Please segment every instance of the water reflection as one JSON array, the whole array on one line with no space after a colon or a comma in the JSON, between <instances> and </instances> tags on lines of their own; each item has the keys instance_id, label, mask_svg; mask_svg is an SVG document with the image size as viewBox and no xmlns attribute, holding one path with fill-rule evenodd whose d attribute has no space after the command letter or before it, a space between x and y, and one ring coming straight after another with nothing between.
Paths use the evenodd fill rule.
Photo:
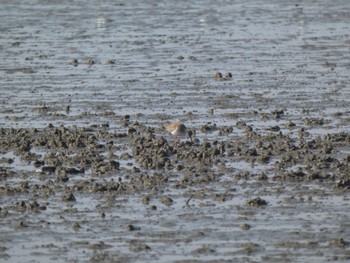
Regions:
<instances>
[{"instance_id":1,"label":"water reflection","mask_svg":"<svg viewBox=\"0 0 350 263\"><path fill-rule=\"evenodd\" d=\"M107 22L106 18L102 17L98 17L96 20L96 24L98 29L100 29L105 30L106 28L106 22Z\"/></svg>"}]
</instances>

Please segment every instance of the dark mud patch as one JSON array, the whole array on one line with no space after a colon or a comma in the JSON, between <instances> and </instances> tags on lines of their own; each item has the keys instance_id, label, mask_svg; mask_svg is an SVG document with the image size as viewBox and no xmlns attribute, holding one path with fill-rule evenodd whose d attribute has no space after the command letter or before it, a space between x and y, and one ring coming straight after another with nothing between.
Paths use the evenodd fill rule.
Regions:
<instances>
[{"instance_id":1,"label":"dark mud patch","mask_svg":"<svg viewBox=\"0 0 350 263\"><path fill-rule=\"evenodd\" d=\"M38 245L41 241L31 237L32 233L46 233L46 239L56 245L48 250L60 250L64 244L49 236L51 232L69 234L67 238L89 240L87 248L92 251L104 251L101 255L91 256L92 262L100 257L115 258L116 244L124 244L126 248L117 250L125 255L142 253L147 258L155 251L163 250L163 244L184 244L191 244L183 257L194 256L214 258L219 255L230 257L262 256L272 249L261 238L271 232L277 234L279 226L287 231L284 235L274 236L276 251L286 246L296 251L322 250L323 246L311 245L324 242L324 239L308 240L316 230L308 225L317 222L316 229L322 229L323 236L333 240L328 248L347 249L348 243L345 237L336 243L336 236L347 231L343 227L333 235L333 226L348 216L339 211L339 220L333 221L331 226L327 226L334 217L323 215L329 205L333 205L343 198L348 189L347 184L349 170L347 155L341 152L350 140L350 135L343 133L314 137L305 136L306 129L296 138L276 132L260 134L252 129L245 129L241 136L218 140L195 138L194 142L173 139L163 131L131 121L124 132L118 133L104 125L93 125L82 127L49 126L45 128L1 128L1 155L6 156L12 152L12 161L5 160L1 172L1 220L9 226L4 229L9 237L17 239L28 238L36 245L27 247L36 251L47 251L47 245ZM257 241L250 245L242 243L229 253L222 249L222 242L237 242L235 235L244 236L244 230L249 230ZM294 232L299 234L310 246L293 241ZM16 238L9 234L14 230L23 234ZM199 230L204 235L196 238L190 237ZM38 252L37 256L46 258L45 253ZM264 170L255 169L255 166L265 166ZM20 169L22 163L26 164L26 170ZM199 240L207 245L196 245ZM324 216L320 222L317 214ZM318 259L316 251L311 256ZM78 253L73 245L72 253Z\"/></svg>"}]
</instances>

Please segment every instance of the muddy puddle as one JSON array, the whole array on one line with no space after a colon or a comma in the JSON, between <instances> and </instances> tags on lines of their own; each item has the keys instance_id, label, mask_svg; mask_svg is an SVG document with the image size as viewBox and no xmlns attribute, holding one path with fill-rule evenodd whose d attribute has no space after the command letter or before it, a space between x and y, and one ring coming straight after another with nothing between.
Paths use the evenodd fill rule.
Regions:
<instances>
[{"instance_id":1,"label":"muddy puddle","mask_svg":"<svg viewBox=\"0 0 350 263\"><path fill-rule=\"evenodd\" d=\"M349 201L350 141L349 24L350 4L346 1L207 1L25 1L1 1L0 16L0 257L1 262L346 262L350 259ZM172 137L162 127L163 123L181 120L193 133L193 140Z\"/></svg>"}]
</instances>

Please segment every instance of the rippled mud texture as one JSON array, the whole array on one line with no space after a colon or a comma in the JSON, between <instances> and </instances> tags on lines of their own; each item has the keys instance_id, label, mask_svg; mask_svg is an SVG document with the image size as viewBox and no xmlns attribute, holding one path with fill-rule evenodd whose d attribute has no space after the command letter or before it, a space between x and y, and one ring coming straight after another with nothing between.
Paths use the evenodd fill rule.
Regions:
<instances>
[{"instance_id":1,"label":"rippled mud texture","mask_svg":"<svg viewBox=\"0 0 350 263\"><path fill-rule=\"evenodd\" d=\"M189 1L145 1L112 2L114 1L2 2L0 12L1 27L0 51L0 261L15 262L236 262L348 262L350 258L349 219L350 157L349 108L349 24L350 4L346 1L314 1L310 3L295 1ZM171 137L162 127L162 123L181 120L194 133L193 141Z\"/></svg>"}]
</instances>

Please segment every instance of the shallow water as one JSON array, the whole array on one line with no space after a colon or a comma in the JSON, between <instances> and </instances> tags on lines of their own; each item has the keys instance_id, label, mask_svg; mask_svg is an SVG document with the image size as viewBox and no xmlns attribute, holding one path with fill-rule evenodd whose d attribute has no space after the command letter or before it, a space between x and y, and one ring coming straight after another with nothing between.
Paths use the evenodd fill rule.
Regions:
<instances>
[{"instance_id":1,"label":"shallow water","mask_svg":"<svg viewBox=\"0 0 350 263\"><path fill-rule=\"evenodd\" d=\"M2 1L0 5L0 128L45 128L48 124L84 127L109 123L109 132L128 132L122 121L124 115L130 115L131 121L155 128L157 135L164 135L160 128L164 121L180 120L196 130L197 141L210 140L240 141L245 130L236 124L242 120L261 135L271 133L271 127L278 125L283 133L297 139L301 127L310 133L309 139L331 133L348 132L350 92L349 85L350 3L346 1L314 1L307 3L300 1L141 1L23 1ZM47 196L30 189L27 193L1 194L0 208L9 210L9 216L0 215L0 259L9 262L99 262L120 261L124 262L205 261L258 262L345 262L349 259L348 190L339 191L332 181L288 182L272 180L278 175L273 163L252 165L246 160L226 158L226 170L217 181L179 188L174 185L186 172L171 172L171 181L154 192L116 194L75 192L76 202L62 202L66 185L62 183L61 191ZM16 162L0 164L15 171L17 176L0 179L0 187L10 186L26 181L42 185L54 176L40 176L32 164L21 160L10 151L0 149L0 158L13 158ZM46 205L46 210L16 211L16 202L33 200ZM238 179L235 175L242 171L257 175L266 172L268 181L257 181L255 176ZM267 200L268 206L248 207L246 201L257 197ZM349 153L349 143L345 141L333 155L340 159ZM232 79L219 81L213 77L218 72L232 72ZM129 143L121 140L117 154L131 152ZM135 160L120 160L123 172L135 165ZM112 176L95 180L129 180L119 172ZM92 173L87 172L66 183L91 179ZM231 125L234 130L228 134L220 134L218 128ZM199 128L206 124L215 124L218 129L208 132ZM162 201L162 197L171 197L173 204L167 207ZM143 173L151 175L168 171L147 170ZM150 196L150 204L144 205L141 201L144 196ZM281 118L275 117L275 110L284 110ZM286 169L293 170L306 165L301 163ZM248 224L252 227L245 231L241 224ZM296 124L291 128L285 127L290 121ZM337 170L330 169L329 173L337 175ZM78 60L78 65L72 65L73 58ZM130 230L129 225L135 226L136 230Z\"/></svg>"}]
</instances>

